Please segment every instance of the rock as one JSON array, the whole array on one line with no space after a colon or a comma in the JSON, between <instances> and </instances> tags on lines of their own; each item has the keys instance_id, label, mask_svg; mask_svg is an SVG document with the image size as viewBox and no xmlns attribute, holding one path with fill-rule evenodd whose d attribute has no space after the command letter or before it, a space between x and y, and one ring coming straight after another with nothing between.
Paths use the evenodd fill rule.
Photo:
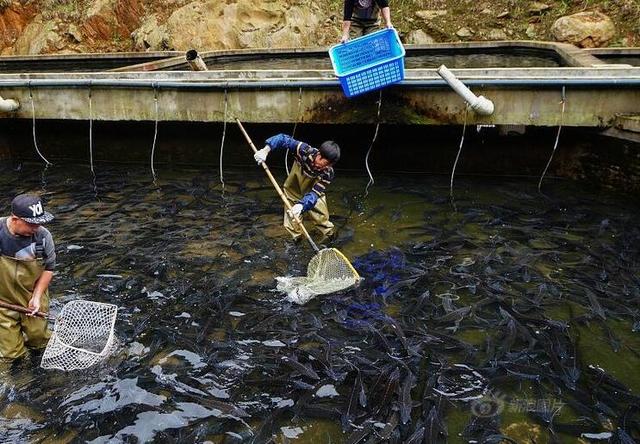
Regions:
<instances>
[{"instance_id":1,"label":"rock","mask_svg":"<svg viewBox=\"0 0 640 444\"><path fill-rule=\"evenodd\" d=\"M490 15L492 14L492 10L488 8L485 8L480 11L481 14Z\"/></svg>"},{"instance_id":2,"label":"rock","mask_svg":"<svg viewBox=\"0 0 640 444\"><path fill-rule=\"evenodd\" d=\"M38 5L33 2L23 3L25 2L14 2L0 11L0 48L3 54L13 53L13 48L11 48L26 27L37 13Z\"/></svg>"},{"instance_id":3,"label":"rock","mask_svg":"<svg viewBox=\"0 0 640 444\"><path fill-rule=\"evenodd\" d=\"M312 2L302 2L287 6L286 3L279 3L279 8L282 8L282 20L274 26L277 29L270 37L268 45L275 47L299 47L318 46L320 36L316 33L327 34L320 25L320 19L323 15L316 4ZM255 8L255 2L246 1L250 8ZM250 42L248 46L253 46L253 42Z\"/></svg>"},{"instance_id":4,"label":"rock","mask_svg":"<svg viewBox=\"0 0 640 444\"><path fill-rule=\"evenodd\" d=\"M510 12L505 10L497 15L496 18L501 19L501 18L505 18L509 17L510 13Z\"/></svg>"},{"instance_id":5,"label":"rock","mask_svg":"<svg viewBox=\"0 0 640 444\"><path fill-rule=\"evenodd\" d=\"M319 10L317 5L294 1L267 1L239 0L231 2L222 2L214 0L197 0L184 5L173 12L164 24L169 49L181 50L196 49L201 52L219 49L233 49L249 47L293 47L316 46L326 37L326 30L323 29L322 22L326 17Z\"/></svg>"},{"instance_id":6,"label":"rock","mask_svg":"<svg viewBox=\"0 0 640 444\"><path fill-rule=\"evenodd\" d=\"M537 37L537 33L535 24L531 23L526 27L525 33L530 39L534 39Z\"/></svg>"},{"instance_id":7,"label":"rock","mask_svg":"<svg viewBox=\"0 0 640 444\"><path fill-rule=\"evenodd\" d=\"M616 32L615 27L611 19L606 15L599 12L591 11L589 12L583 12L559 18L553 25L551 29L551 33L557 41L570 43L583 48L599 47L604 45L614 37Z\"/></svg>"},{"instance_id":8,"label":"rock","mask_svg":"<svg viewBox=\"0 0 640 444\"><path fill-rule=\"evenodd\" d=\"M168 49L185 51L191 49L195 49L201 52L218 49L230 49L240 47L232 22L236 22L236 9L223 3L219 3L211 1L194 1L174 10L165 23L166 34ZM221 20L222 16L226 20Z\"/></svg>"},{"instance_id":9,"label":"rock","mask_svg":"<svg viewBox=\"0 0 640 444\"><path fill-rule=\"evenodd\" d=\"M536 1L532 2L529 8L529 13L533 15L538 15L543 14L541 13L548 10L552 7L550 5Z\"/></svg>"},{"instance_id":10,"label":"rock","mask_svg":"<svg viewBox=\"0 0 640 444\"><path fill-rule=\"evenodd\" d=\"M430 44L435 43L434 39L422 30L413 30L408 34L407 39L407 43L412 44Z\"/></svg>"},{"instance_id":11,"label":"rock","mask_svg":"<svg viewBox=\"0 0 640 444\"><path fill-rule=\"evenodd\" d=\"M161 51L170 49L169 38L165 26L159 26L156 15L151 15L143 22L141 27L135 30L131 33L134 49L138 51Z\"/></svg>"},{"instance_id":12,"label":"rock","mask_svg":"<svg viewBox=\"0 0 640 444\"><path fill-rule=\"evenodd\" d=\"M417 17L426 21L434 19L438 17L443 16L447 14L447 10L422 10L415 13Z\"/></svg>"},{"instance_id":13,"label":"rock","mask_svg":"<svg viewBox=\"0 0 640 444\"><path fill-rule=\"evenodd\" d=\"M496 28L490 30L487 37L490 40L506 40L508 39L507 35L504 30Z\"/></svg>"},{"instance_id":14,"label":"rock","mask_svg":"<svg viewBox=\"0 0 640 444\"><path fill-rule=\"evenodd\" d=\"M461 27L456 33L456 35L460 38L468 38L472 36L473 32L469 29L465 27Z\"/></svg>"},{"instance_id":15,"label":"rock","mask_svg":"<svg viewBox=\"0 0 640 444\"><path fill-rule=\"evenodd\" d=\"M78 29L74 24L70 24L66 32L66 34L73 42L78 43L82 42L83 38L82 35Z\"/></svg>"},{"instance_id":16,"label":"rock","mask_svg":"<svg viewBox=\"0 0 640 444\"><path fill-rule=\"evenodd\" d=\"M142 5L136 0L98 0L91 3L91 5L87 10L81 26L82 33L89 38L96 40L106 40L108 41L128 36L140 25L142 13Z\"/></svg>"},{"instance_id":17,"label":"rock","mask_svg":"<svg viewBox=\"0 0 640 444\"><path fill-rule=\"evenodd\" d=\"M62 38L58 33L58 23L54 20L44 20L41 15L37 15L26 27L20 35L13 46L15 54L19 55L40 54L46 53L51 48L58 48L62 47L61 42Z\"/></svg>"}]
</instances>

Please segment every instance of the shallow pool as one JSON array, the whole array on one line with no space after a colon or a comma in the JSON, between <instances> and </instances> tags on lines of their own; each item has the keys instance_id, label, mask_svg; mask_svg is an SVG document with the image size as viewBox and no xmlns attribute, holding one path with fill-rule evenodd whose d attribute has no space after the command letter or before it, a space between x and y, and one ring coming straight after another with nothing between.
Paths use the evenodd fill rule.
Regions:
<instances>
[{"instance_id":1,"label":"shallow pool","mask_svg":"<svg viewBox=\"0 0 640 444\"><path fill-rule=\"evenodd\" d=\"M47 169L31 163L1 170L0 183L4 214L14 193L40 190L57 219L50 225L58 251L58 267L52 286L52 311L77 298L114 303L120 307L117 323L118 351L99 368L67 374L38 368L39 355L0 365L0 441L5 442L351 442L498 442L505 436L516 442L579 442L578 439L639 437L640 349L639 204L627 195L591 190L582 184L548 179L539 194L536 179L455 178L453 203L449 198L449 177L428 175L378 176L365 197L366 175L340 173L329 189L329 205L339 232L334 245L347 255L365 278L360 288L316 299L304 306L292 305L273 290L275 276L303 274L313 252L308 245L289 242L281 226L281 205L259 169L224 171L224 190L215 169L157 169L159 179L154 185L148 167L98 164L94 181L88 167L60 163Z\"/></svg>"}]
</instances>

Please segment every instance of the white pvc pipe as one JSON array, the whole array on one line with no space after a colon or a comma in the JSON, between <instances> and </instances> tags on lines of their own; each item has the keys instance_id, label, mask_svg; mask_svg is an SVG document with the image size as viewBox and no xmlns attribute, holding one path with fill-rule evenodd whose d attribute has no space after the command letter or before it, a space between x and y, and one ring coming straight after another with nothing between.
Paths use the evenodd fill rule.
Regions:
<instances>
[{"instance_id":1,"label":"white pvc pipe","mask_svg":"<svg viewBox=\"0 0 640 444\"><path fill-rule=\"evenodd\" d=\"M494 105L492 101L481 96L477 96L466 86L459 80L455 76L445 65L441 65L437 70L437 72L447 83L450 87L464 99L475 112L481 115L491 115L494 111Z\"/></svg>"},{"instance_id":2,"label":"white pvc pipe","mask_svg":"<svg viewBox=\"0 0 640 444\"><path fill-rule=\"evenodd\" d=\"M3 112L9 112L16 111L20 106L19 102L13 99L4 99L0 96L0 111Z\"/></svg>"}]
</instances>

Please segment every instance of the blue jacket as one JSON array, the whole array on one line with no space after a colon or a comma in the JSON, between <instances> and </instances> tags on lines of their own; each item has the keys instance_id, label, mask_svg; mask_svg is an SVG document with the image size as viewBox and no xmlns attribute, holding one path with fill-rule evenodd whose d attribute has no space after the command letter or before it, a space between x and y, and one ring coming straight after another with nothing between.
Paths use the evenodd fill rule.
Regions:
<instances>
[{"instance_id":1,"label":"blue jacket","mask_svg":"<svg viewBox=\"0 0 640 444\"><path fill-rule=\"evenodd\" d=\"M274 151L285 149L294 154L295 161L299 163L305 176L318 179L310 191L302 197L299 203L303 205L303 212L308 211L316 205L318 199L324 195L327 186L333 179L335 174L332 167L328 167L319 171L313 167L313 161L320 151L303 142L298 141L287 135L283 134L278 134L267 139L265 143Z\"/></svg>"}]
</instances>

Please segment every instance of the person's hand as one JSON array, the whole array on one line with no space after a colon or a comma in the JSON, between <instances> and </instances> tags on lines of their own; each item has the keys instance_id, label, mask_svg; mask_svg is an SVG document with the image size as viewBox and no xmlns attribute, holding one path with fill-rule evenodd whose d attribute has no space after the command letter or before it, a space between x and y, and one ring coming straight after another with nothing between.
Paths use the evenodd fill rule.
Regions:
<instances>
[{"instance_id":1,"label":"person's hand","mask_svg":"<svg viewBox=\"0 0 640 444\"><path fill-rule=\"evenodd\" d=\"M386 23L386 28L393 29L393 26L391 22L390 21Z\"/></svg>"},{"instance_id":2,"label":"person's hand","mask_svg":"<svg viewBox=\"0 0 640 444\"><path fill-rule=\"evenodd\" d=\"M303 205L298 203L293 206L290 211L291 216L295 219L299 219L302 213L303 207Z\"/></svg>"},{"instance_id":3,"label":"person's hand","mask_svg":"<svg viewBox=\"0 0 640 444\"><path fill-rule=\"evenodd\" d=\"M342 43L346 43L349 39L349 34L347 33L345 34L343 34L340 41Z\"/></svg>"},{"instance_id":4,"label":"person's hand","mask_svg":"<svg viewBox=\"0 0 640 444\"><path fill-rule=\"evenodd\" d=\"M30 300L28 306L29 310L31 310L30 314L27 315L31 316L34 316L40 309L41 301L41 297L38 295L33 294Z\"/></svg>"},{"instance_id":5,"label":"person's hand","mask_svg":"<svg viewBox=\"0 0 640 444\"><path fill-rule=\"evenodd\" d=\"M266 161L268 155L270 151L270 147L269 146L265 146L265 147L259 150L254 154L254 158L258 164L259 165Z\"/></svg>"}]
</instances>

